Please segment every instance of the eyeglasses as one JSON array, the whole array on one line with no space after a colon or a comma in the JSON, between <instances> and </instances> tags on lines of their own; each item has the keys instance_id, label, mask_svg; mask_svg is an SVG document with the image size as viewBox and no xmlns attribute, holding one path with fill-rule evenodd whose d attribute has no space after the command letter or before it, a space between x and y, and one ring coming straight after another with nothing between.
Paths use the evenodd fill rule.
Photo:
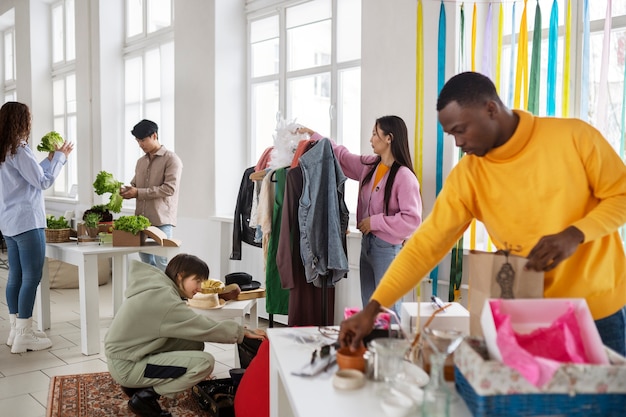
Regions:
<instances>
[{"instance_id":1,"label":"eyeglasses","mask_svg":"<svg viewBox=\"0 0 626 417\"><path fill-rule=\"evenodd\" d=\"M325 337L332 339L336 339L337 338L339 334L339 330L338 328L328 327L318 327L318 331Z\"/></svg>"}]
</instances>

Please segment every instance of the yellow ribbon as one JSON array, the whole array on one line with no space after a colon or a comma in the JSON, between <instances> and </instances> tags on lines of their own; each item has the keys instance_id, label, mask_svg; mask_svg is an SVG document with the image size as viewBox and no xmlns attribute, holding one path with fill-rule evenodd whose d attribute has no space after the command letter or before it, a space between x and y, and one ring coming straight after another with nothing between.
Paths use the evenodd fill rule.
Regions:
<instances>
[{"instance_id":1,"label":"yellow ribbon","mask_svg":"<svg viewBox=\"0 0 626 417\"><path fill-rule=\"evenodd\" d=\"M416 155L414 163L414 167L419 183L422 184L423 168L423 143L424 125L423 121L424 107L424 75L423 46L423 18L422 1L419 0L417 6L417 19L416 42L416 85L417 91L416 104L415 133L414 146Z\"/></svg>"},{"instance_id":2,"label":"yellow ribbon","mask_svg":"<svg viewBox=\"0 0 626 417\"><path fill-rule=\"evenodd\" d=\"M475 57L476 53L476 45L477 29L476 24L477 26L477 7L475 2L473 6L472 23L472 27L471 40L472 44L471 57L471 71L476 71Z\"/></svg>"},{"instance_id":3,"label":"yellow ribbon","mask_svg":"<svg viewBox=\"0 0 626 417\"><path fill-rule=\"evenodd\" d=\"M503 4L500 2L499 11L498 25L497 42L496 69L495 85L498 92L500 92L501 63L501 59L503 46L503 31L504 21Z\"/></svg>"},{"instance_id":4,"label":"yellow ribbon","mask_svg":"<svg viewBox=\"0 0 626 417\"><path fill-rule=\"evenodd\" d=\"M524 0L524 7L521 19L518 42L518 55L515 85L514 100L514 107L518 109L527 107L525 105L528 95L529 78L528 69L528 44L527 21L527 0ZM524 103L521 102L522 84L523 82Z\"/></svg>"},{"instance_id":5,"label":"yellow ribbon","mask_svg":"<svg viewBox=\"0 0 626 417\"><path fill-rule=\"evenodd\" d=\"M567 0L566 6L565 29L564 59L563 66L563 78L562 117L569 117L570 93L569 85L570 81L570 63L571 59L570 55L571 35L571 0Z\"/></svg>"}]
</instances>

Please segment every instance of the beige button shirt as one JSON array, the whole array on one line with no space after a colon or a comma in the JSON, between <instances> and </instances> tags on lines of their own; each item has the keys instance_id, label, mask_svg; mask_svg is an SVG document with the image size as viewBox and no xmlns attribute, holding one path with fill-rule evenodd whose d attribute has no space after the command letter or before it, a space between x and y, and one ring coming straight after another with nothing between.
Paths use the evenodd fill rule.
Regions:
<instances>
[{"instance_id":1,"label":"beige button shirt","mask_svg":"<svg viewBox=\"0 0 626 417\"><path fill-rule=\"evenodd\" d=\"M151 158L147 154L138 159L134 177L131 181L131 185L137 188L138 194L136 200L136 207L135 214L147 217L152 225L159 226L168 224L176 226L178 197L183 164L179 157L173 152L162 146Z\"/></svg>"}]
</instances>

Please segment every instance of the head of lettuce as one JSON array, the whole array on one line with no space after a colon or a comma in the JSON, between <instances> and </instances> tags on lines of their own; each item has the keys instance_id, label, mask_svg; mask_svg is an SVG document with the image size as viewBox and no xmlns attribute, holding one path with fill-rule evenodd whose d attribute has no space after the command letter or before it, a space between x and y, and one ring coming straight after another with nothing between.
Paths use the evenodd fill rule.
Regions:
<instances>
[{"instance_id":1,"label":"head of lettuce","mask_svg":"<svg viewBox=\"0 0 626 417\"><path fill-rule=\"evenodd\" d=\"M61 147L65 141L61 135L55 131L51 131L46 134L42 137L41 141L37 147L37 150L41 152L52 152L56 151L56 149Z\"/></svg>"}]
</instances>

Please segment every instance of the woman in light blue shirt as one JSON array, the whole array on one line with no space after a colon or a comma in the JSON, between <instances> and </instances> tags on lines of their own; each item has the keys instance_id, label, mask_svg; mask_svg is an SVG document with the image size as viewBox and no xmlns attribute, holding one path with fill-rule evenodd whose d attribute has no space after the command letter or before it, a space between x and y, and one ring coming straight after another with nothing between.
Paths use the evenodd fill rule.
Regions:
<instances>
[{"instance_id":1,"label":"woman in light blue shirt","mask_svg":"<svg viewBox=\"0 0 626 417\"><path fill-rule=\"evenodd\" d=\"M39 350L49 348L52 344L43 332L34 332L32 328L32 315L37 287L41 281L45 252L45 239L44 230L46 223L44 200L42 191L52 186L73 148L73 143L65 142L40 163L37 162L35 155L28 143L31 127L31 114L27 105L16 102L7 102L0 109L0 229L6 241L8 251L9 273L6 292L11 328L7 343L11 348L11 353L21 353L31 350Z\"/></svg>"}]
</instances>

